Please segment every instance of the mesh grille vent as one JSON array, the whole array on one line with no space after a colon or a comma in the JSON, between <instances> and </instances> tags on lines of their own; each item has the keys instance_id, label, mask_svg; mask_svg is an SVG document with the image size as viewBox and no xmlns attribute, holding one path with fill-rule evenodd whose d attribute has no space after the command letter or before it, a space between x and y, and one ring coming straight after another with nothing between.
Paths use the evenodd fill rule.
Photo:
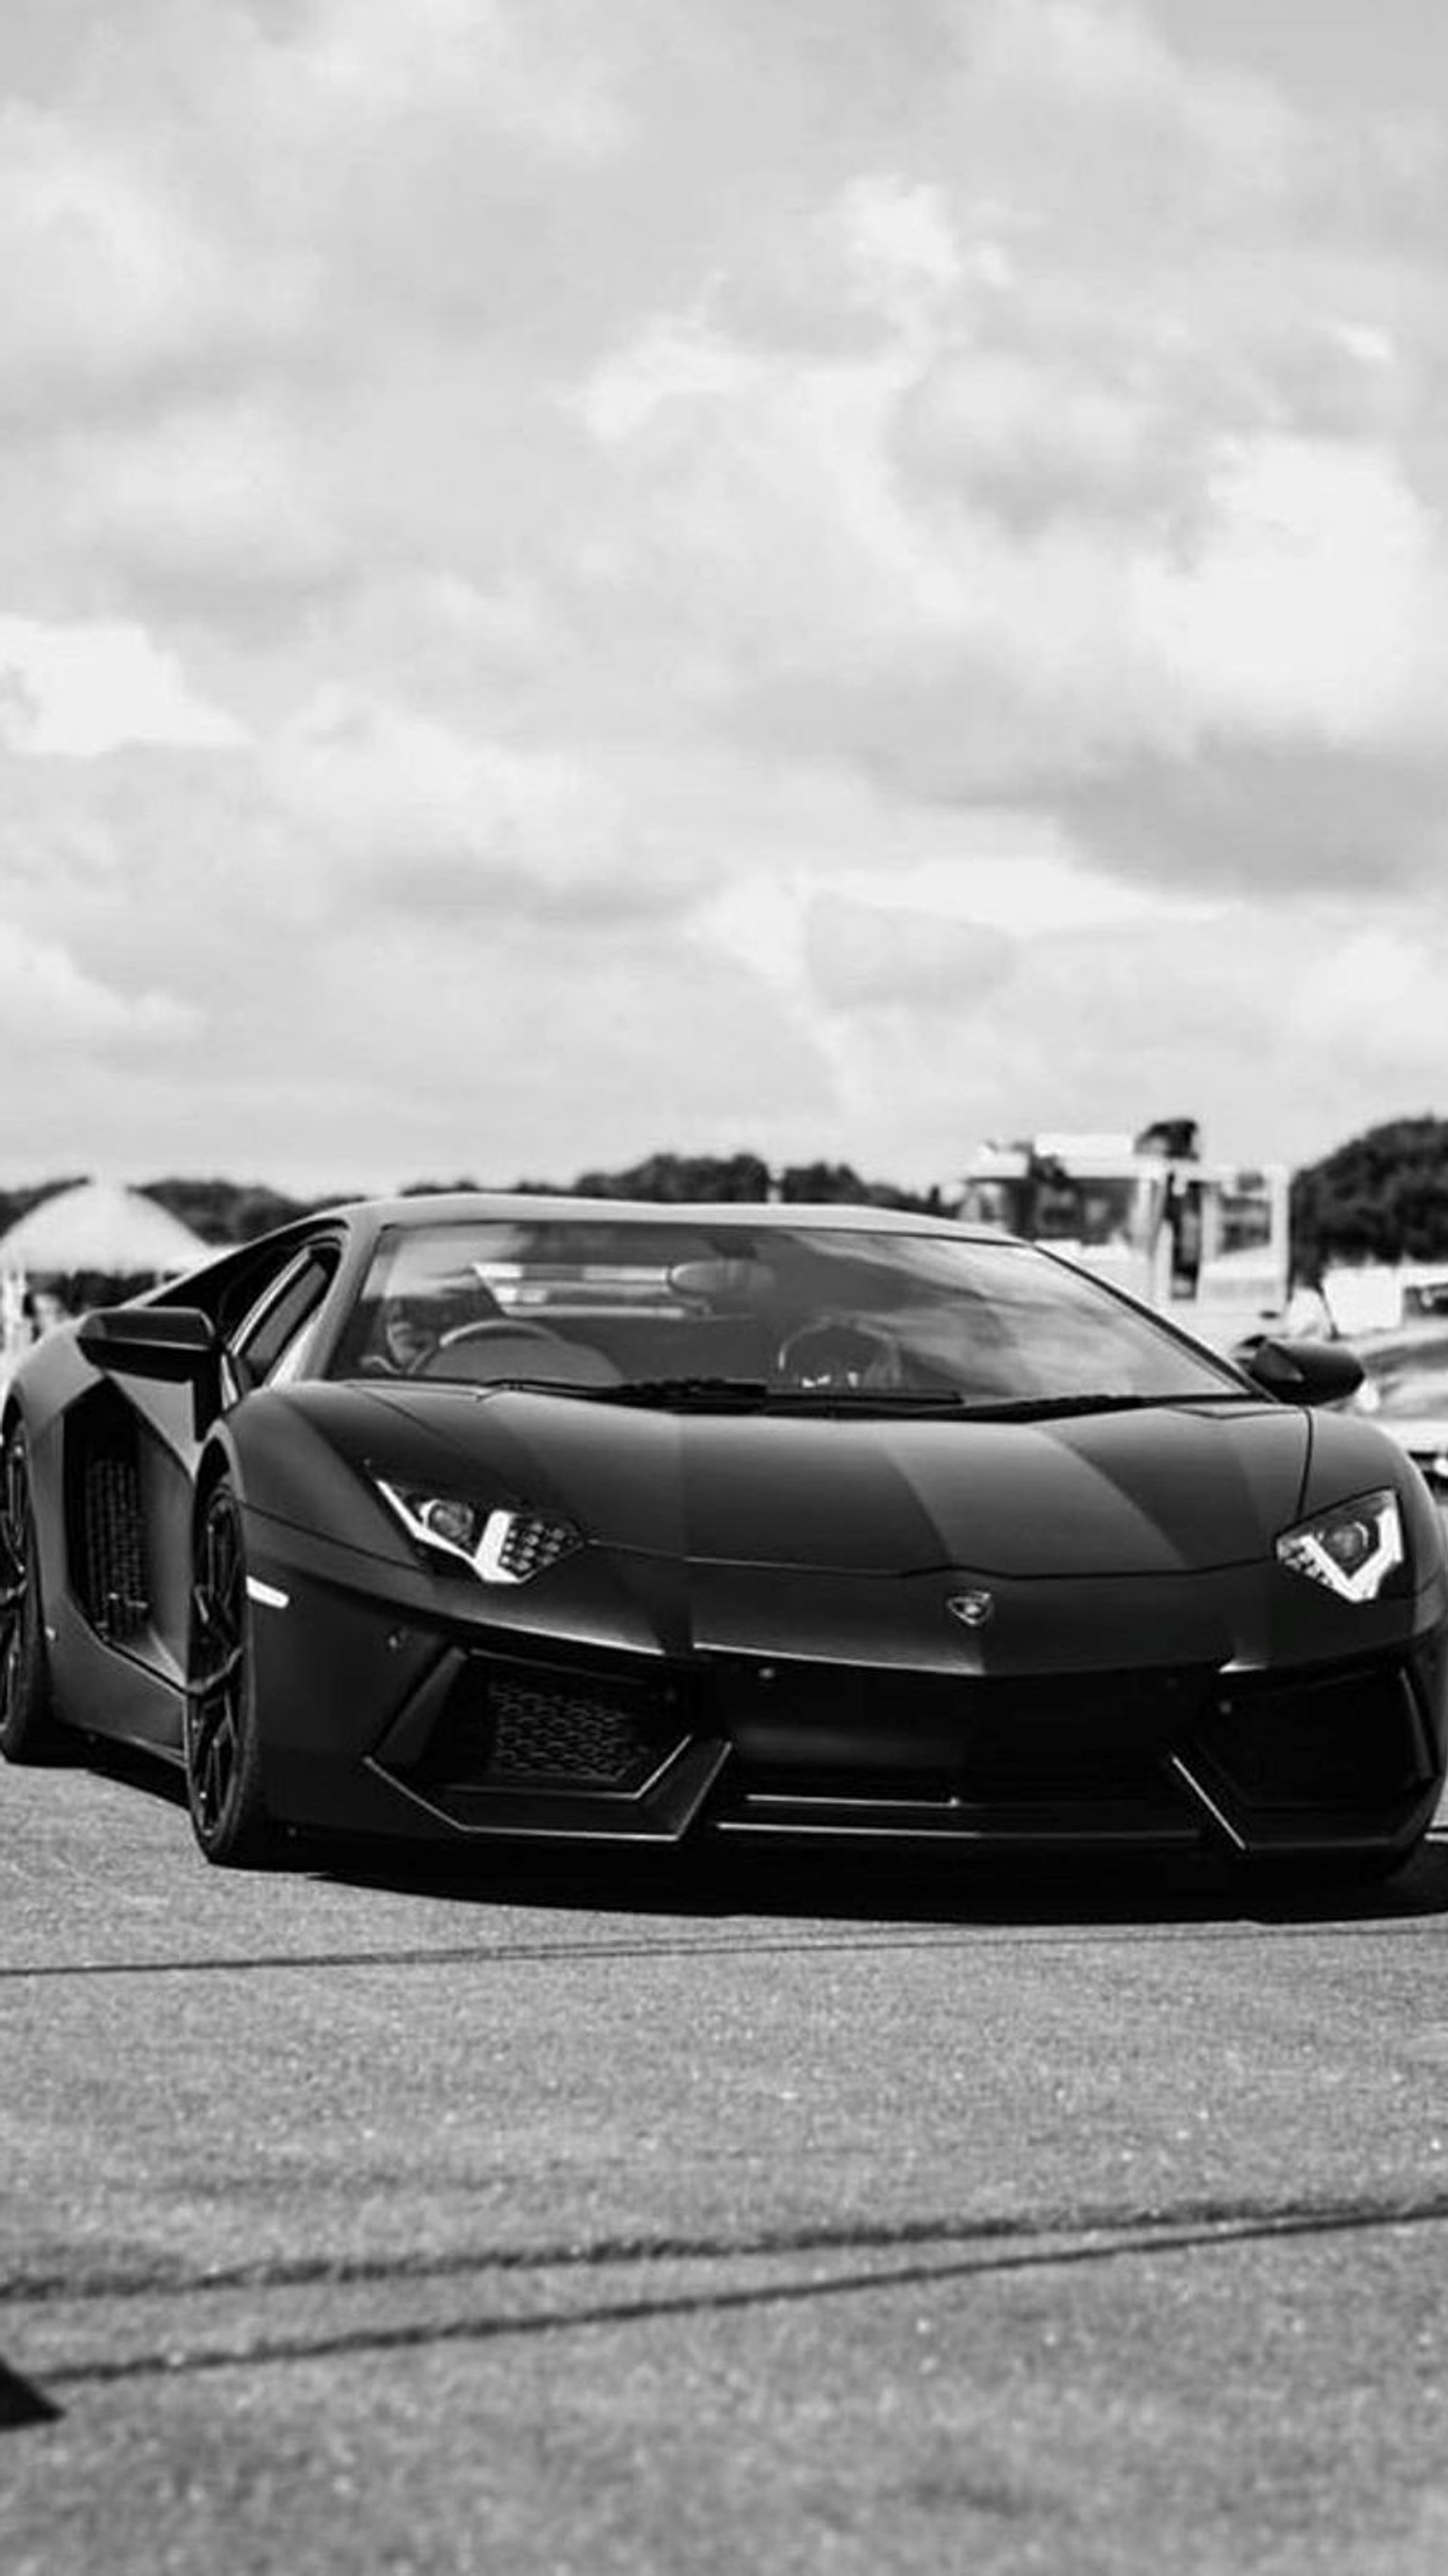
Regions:
<instances>
[{"instance_id":1,"label":"mesh grille vent","mask_svg":"<svg viewBox=\"0 0 1448 2576\"><path fill-rule=\"evenodd\" d=\"M491 1769L494 1777L526 1778L573 1777L612 1787L623 1786L649 1757L639 1713L616 1701L599 1697L585 1686L531 1685L509 1679L492 1683L490 1694L495 1733Z\"/></svg>"},{"instance_id":2,"label":"mesh grille vent","mask_svg":"<svg viewBox=\"0 0 1448 2576\"><path fill-rule=\"evenodd\" d=\"M475 1655L461 1672L419 1765L419 1776L435 1787L537 1789L631 1792L641 1787L686 1734L686 1714L675 1691L666 1682L500 1663Z\"/></svg>"},{"instance_id":3,"label":"mesh grille vent","mask_svg":"<svg viewBox=\"0 0 1448 2576\"><path fill-rule=\"evenodd\" d=\"M109 1640L124 1641L145 1628L149 1615L143 1559L139 1477L134 1460L118 1456L97 1456L86 1461L82 1491L82 1592L87 1615L97 1632Z\"/></svg>"}]
</instances>

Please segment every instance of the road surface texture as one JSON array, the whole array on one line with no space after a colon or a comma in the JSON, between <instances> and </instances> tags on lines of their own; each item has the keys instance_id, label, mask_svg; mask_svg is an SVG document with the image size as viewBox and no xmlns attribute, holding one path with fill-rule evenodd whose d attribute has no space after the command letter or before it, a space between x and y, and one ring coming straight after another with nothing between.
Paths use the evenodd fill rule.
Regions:
<instances>
[{"instance_id":1,"label":"road surface texture","mask_svg":"<svg viewBox=\"0 0 1448 2576\"><path fill-rule=\"evenodd\" d=\"M896 2571L1141 2576L1442 2576L1448 2547L1448 1842L1368 1904L1256 1904L1215 1875L795 1872L778 1859L730 1870L338 1864L261 1877L208 1871L167 1788L115 1762L0 1778L0 2567L6 2576L341 2576L341 2571L506 2571L506 2576L896 2576Z\"/></svg>"}]
</instances>

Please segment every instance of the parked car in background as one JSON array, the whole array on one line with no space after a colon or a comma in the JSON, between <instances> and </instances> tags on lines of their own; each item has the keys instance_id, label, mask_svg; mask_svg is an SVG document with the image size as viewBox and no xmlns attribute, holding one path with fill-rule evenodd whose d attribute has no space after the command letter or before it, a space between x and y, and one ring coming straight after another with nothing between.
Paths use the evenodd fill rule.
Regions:
<instances>
[{"instance_id":1,"label":"parked car in background","mask_svg":"<svg viewBox=\"0 0 1448 2576\"><path fill-rule=\"evenodd\" d=\"M1448 1513L1448 1318L1438 1316L1386 1333L1356 1337L1352 1345L1364 1368L1363 1383L1349 1401L1352 1410L1367 1414L1405 1450L1424 1475L1441 1509Z\"/></svg>"}]
</instances>

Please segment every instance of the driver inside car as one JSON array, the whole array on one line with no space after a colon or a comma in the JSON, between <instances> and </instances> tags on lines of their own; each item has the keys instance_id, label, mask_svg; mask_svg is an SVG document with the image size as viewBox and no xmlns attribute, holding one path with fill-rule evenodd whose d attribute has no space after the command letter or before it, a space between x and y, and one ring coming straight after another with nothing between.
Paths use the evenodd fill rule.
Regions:
<instances>
[{"instance_id":1,"label":"driver inside car","mask_svg":"<svg viewBox=\"0 0 1448 2576\"><path fill-rule=\"evenodd\" d=\"M468 1288L465 1295L396 1295L383 1301L374 1345L363 1366L367 1374L408 1375L420 1373L449 1334L476 1322L496 1320L503 1312L495 1297L479 1283Z\"/></svg>"},{"instance_id":2,"label":"driver inside car","mask_svg":"<svg viewBox=\"0 0 1448 2576\"><path fill-rule=\"evenodd\" d=\"M786 1339L778 1362L786 1383L800 1390L898 1389L906 1384L904 1353L891 1335L846 1321L829 1319L801 1329Z\"/></svg>"},{"instance_id":3,"label":"driver inside car","mask_svg":"<svg viewBox=\"0 0 1448 2576\"><path fill-rule=\"evenodd\" d=\"M381 1317L379 1363L391 1373L407 1374L419 1367L439 1345L440 1337L432 1312L424 1301L399 1298L387 1302Z\"/></svg>"}]
</instances>

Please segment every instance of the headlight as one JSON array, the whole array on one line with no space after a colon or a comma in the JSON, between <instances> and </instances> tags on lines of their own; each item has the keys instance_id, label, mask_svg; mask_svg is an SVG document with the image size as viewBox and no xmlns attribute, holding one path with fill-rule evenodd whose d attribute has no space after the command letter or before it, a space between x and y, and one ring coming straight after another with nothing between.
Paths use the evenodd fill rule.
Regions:
<instances>
[{"instance_id":1,"label":"headlight","mask_svg":"<svg viewBox=\"0 0 1448 2576\"><path fill-rule=\"evenodd\" d=\"M1313 1517L1276 1538L1276 1558L1285 1568L1320 1584L1345 1601L1357 1604L1376 1600L1388 1591L1405 1589L1407 1558L1397 1496L1386 1490L1362 1496Z\"/></svg>"},{"instance_id":2,"label":"headlight","mask_svg":"<svg viewBox=\"0 0 1448 2576\"><path fill-rule=\"evenodd\" d=\"M547 1570L583 1544L580 1532L564 1520L523 1508L482 1506L460 1496L406 1486L378 1477L376 1487L411 1537L422 1546L468 1566L484 1583L518 1585Z\"/></svg>"}]
</instances>

